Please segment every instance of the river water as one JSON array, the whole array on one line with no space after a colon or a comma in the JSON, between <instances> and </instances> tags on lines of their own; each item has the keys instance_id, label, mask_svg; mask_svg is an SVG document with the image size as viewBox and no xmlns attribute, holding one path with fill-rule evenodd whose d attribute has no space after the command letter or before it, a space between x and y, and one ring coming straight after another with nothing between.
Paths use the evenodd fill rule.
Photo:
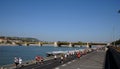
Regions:
<instances>
[{"instance_id":1,"label":"river water","mask_svg":"<svg viewBox=\"0 0 120 69\"><path fill-rule=\"evenodd\" d=\"M43 47L35 46L0 46L0 66L14 63L14 57L20 57L24 60L22 61L32 60L36 57L35 56L39 55L45 57L46 57L46 52L59 51L66 51L67 49L67 51L71 50L75 50L76 48L76 50L80 49L84 49L86 47L61 47L47 46L41 46Z\"/></svg>"}]
</instances>

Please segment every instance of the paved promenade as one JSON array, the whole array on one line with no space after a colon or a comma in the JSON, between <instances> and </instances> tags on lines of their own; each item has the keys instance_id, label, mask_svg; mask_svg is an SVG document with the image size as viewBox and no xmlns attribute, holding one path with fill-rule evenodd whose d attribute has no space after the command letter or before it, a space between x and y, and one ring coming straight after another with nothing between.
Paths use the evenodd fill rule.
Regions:
<instances>
[{"instance_id":1,"label":"paved promenade","mask_svg":"<svg viewBox=\"0 0 120 69\"><path fill-rule=\"evenodd\" d=\"M62 65L55 68L53 69L104 69L104 63L105 55L105 51L100 51L96 52L97 51L93 52L81 57L80 59L69 61L71 62L67 62L67 63Z\"/></svg>"}]
</instances>

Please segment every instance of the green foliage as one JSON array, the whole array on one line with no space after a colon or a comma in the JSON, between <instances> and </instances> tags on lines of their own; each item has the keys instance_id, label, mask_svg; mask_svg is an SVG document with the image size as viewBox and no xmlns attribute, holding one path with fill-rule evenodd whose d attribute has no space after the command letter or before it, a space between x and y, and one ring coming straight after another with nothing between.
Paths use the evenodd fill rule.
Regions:
<instances>
[{"instance_id":1,"label":"green foliage","mask_svg":"<svg viewBox=\"0 0 120 69\"><path fill-rule=\"evenodd\" d=\"M114 45L115 42L115 45L120 45L120 39L118 40L117 40L111 43L112 44Z\"/></svg>"},{"instance_id":2,"label":"green foliage","mask_svg":"<svg viewBox=\"0 0 120 69\"><path fill-rule=\"evenodd\" d=\"M0 36L1 39L14 40L19 40L23 42L39 42L39 40L35 38L31 38L23 37L12 37Z\"/></svg>"}]
</instances>

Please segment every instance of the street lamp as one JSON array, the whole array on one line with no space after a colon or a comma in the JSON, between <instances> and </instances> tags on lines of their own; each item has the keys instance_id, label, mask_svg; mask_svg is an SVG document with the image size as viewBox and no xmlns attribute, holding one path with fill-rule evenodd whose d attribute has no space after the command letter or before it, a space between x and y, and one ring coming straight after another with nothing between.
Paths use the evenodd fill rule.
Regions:
<instances>
[{"instance_id":1,"label":"street lamp","mask_svg":"<svg viewBox=\"0 0 120 69\"><path fill-rule=\"evenodd\" d=\"M120 14L120 10L118 10L119 15ZM115 42L117 41L114 41L114 45L115 47ZM114 29L114 31L115 31L115 30Z\"/></svg>"},{"instance_id":2,"label":"street lamp","mask_svg":"<svg viewBox=\"0 0 120 69\"><path fill-rule=\"evenodd\" d=\"M113 27L113 38L114 42L113 44L115 47L115 27Z\"/></svg>"},{"instance_id":3,"label":"street lamp","mask_svg":"<svg viewBox=\"0 0 120 69\"><path fill-rule=\"evenodd\" d=\"M118 10L118 13L120 13L120 10Z\"/></svg>"},{"instance_id":4,"label":"street lamp","mask_svg":"<svg viewBox=\"0 0 120 69\"><path fill-rule=\"evenodd\" d=\"M115 32L115 28L113 28L113 33L115 33L114 30ZM115 46L115 42L117 41L114 41L113 45ZM120 14L120 10L118 10L119 15ZM113 38L115 38L115 35L113 35Z\"/></svg>"}]
</instances>

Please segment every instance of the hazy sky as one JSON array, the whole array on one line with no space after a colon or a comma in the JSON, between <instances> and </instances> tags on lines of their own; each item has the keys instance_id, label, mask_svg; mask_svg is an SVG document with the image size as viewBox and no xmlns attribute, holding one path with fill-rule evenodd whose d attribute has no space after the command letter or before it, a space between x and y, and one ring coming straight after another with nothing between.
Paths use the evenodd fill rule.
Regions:
<instances>
[{"instance_id":1,"label":"hazy sky","mask_svg":"<svg viewBox=\"0 0 120 69\"><path fill-rule=\"evenodd\" d=\"M109 42L120 38L120 14L118 14L118 10L120 9L120 0L0 0L0 36L11 36L30 37L37 38L41 40L50 41L59 41L57 40L64 41L80 41L99 42ZM114 36L115 38L112 37Z\"/></svg>"}]
</instances>

